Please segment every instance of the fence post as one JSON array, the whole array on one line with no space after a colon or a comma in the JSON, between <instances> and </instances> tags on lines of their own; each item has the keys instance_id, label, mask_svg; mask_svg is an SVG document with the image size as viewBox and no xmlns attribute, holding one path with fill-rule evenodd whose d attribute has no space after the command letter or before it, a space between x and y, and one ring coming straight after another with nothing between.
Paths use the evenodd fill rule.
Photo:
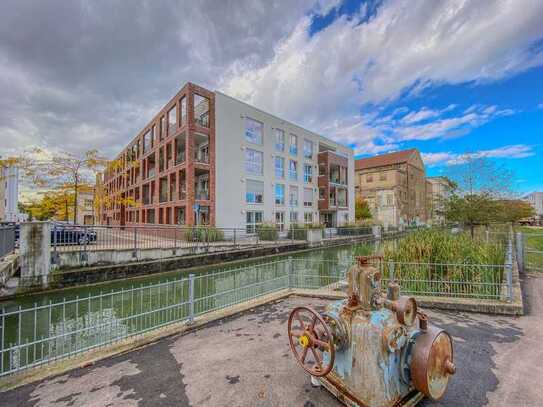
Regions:
<instances>
[{"instance_id":1,"label":"fence post","mask_svg":"<svg viewBox=\"0 0 543 407\"><path fill-rule=\"evenodd\" d=\"M512 290L512 266L513 268L512 259L512 242L511 235L508 241L507 259L507 263L506 267L507 269L506 273L507 291L507 298L508 302L511 302L513 297Z\"/></svg>"},{"instance_id":2,"label":"fence post","mask_svg":"<svg viewBox=\"0 0 543 407\"><path fill-rule=\"evenodd\" d=\"M516 249L517 261L519 272L519 273L523 273L524 271L524 243L523 236L522 232L517 232L516 235Z\"/></svg>"},{"instance_id":3,"label":"fence post","mask_svg":"<svg viewBox=\"0 0 543 407\"><path fill-rule=\"evenodd\" d=\"M132 257L135 258L137 257L137 228L138 227L134 226L134 239L133 244L134 242L133 249L133 253Z\"/></svg>"},{"instance_id":4,"label":"fence post","mask_svg":"<svg viewBox=\"0 0 543 407\"><path fill-rule=\"evenodd\" d=\"M193 324L194 322L194 308L195 286L195 274L191 273L190 275L189 273L189 315L188 324Z\"/></svg>"},{"instance_id":5,"label":"fence post","mask_svg":"<svg viewBox=\"0 0 543 407\"><path fill-rule=\"evenodd\" d=\"M389 281L394 281L395 279L395 264L391 261L389 261Z\"/></svg>"},{"instance_id":6,"label":"fence post","mask_svg":"<svg viewBox=\"0 0 543 407\"><path fill-rule=\"evenodd\" d=\"M235 248L236 246L236 236L237 230L238 229L234 228L233 235L233 244Z\"/></svg>"},{"instance_id":7,"label":"fence post","mask_svg":"<svg viewBox=\"0 0 543 407\"><path fill-rule=\"evenodd\" d=\"M292 256L289 256L288 259L287 268L288 266L288 288L291 289L293 288L293 261Z\"/></svg>"}]
</instances>

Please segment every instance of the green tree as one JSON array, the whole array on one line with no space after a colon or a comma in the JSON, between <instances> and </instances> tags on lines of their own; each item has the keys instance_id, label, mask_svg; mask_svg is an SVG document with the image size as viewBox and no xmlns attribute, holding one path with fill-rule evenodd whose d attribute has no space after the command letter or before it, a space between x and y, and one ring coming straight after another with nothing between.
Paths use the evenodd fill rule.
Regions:
<instances>
[{"instance_id":1,"label":"green tree","mask_svg":"<svg viewBox=\"0 0 543 407\"><path fill-rule=\"evenodd\" d=\"M65 216L71 217L76 224L78 208L77 209L78 195L82 188L92 188L96 178L96 174L101 171L108 165L112 165L110 161L99 156L97 150L89 150L80 155L64 152L54 154L39 148L35 148L22 154L16 158L16 163L22 170L26 178L39 188L49 191L58 192L60 196L71 197L65 199L64 203L68 201L73 210L65 210Z\"/></svg>"},{"instance_id":2,"label":"green tree","mask_svg":"<svg viewBox=\"0 0 543 407\"><path fill-rule=\"evenodd\" d=\"M372 215L368 202L361 197L357 197L355 201L355 217L356 221L361 221L367 219L371 219Z\"/></svg>"},{"instance_id":3,"label":"green tree","mask_svg":"<svg viewBox=\"0 0 543 407\"><path fill-rule=\"evenodd\" d=\"M504 206L499 203L513 196L514 174L507 168L479 154L465 154L453 165L449 169L448 177L453 183L455 187L448 199L444 201L441 213L449 222L457 222L469 227L473 237L475 226L486 225L493 222L502 222L504 218Z\"/></svg>"}]
</instances>

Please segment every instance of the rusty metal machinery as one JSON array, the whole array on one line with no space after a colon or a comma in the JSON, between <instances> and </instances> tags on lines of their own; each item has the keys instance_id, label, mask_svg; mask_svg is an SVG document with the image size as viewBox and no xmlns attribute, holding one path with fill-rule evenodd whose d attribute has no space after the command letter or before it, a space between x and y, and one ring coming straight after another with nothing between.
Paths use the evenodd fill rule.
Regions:
<instances>
[{"instance_id":1,"label":"rusty metal machinery","mask_svg":"<svg viewBox=\"0 0 543 407\"><path fill-rule=\"evenodd\" d=\"M356 264L347 273L348 284L347 299L329 304L322 315L308 307L298 307L291 312L288 323L290 346L296 359L303 369L316 378L343 403L349 406L372 406L384 407L417 404L424 396L436 400L444 395L451 375L455 373L452 339L447 332L429 324L428 317L418 309L414 298L399 295L400 287L395 281L389 283L386 295L381 292L381 278L379 270L368 263L373 257L359 257Z\"/></svg>"}]
</instances>

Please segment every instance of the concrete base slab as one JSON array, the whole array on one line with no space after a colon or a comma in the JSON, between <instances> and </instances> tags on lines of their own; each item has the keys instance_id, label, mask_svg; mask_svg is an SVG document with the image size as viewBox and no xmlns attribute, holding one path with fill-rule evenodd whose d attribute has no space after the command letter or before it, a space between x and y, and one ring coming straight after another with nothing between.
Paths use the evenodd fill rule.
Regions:
<instances>
[{"instance_id":1,"label":"concrete base slab","mask_svg":"<svg viewBox=\"0 0 543 407\"><path fill-rule=\"evenodd\" d=\"M321 311L329 300L306 297L282 297L263 305L247 308L242 312L181 332L172 331L168 337L119 355L96 361L68 371L57 371L56 375L0 394L0 406L52 405L57 406L174 406L178 407L199 406L270 406L340 407L340 403L328 390L311 386L309 375L303 372L290 353L287 335L287 320L290 312L295 306L308 305ZM447 330L453 337L457 374L453 377L444 398L437 402L422 400L420 406L541 406L541 386L543 351L543 276L528 276L524 285L527 310L525 316L516 317L434 310L427 311L432 323Z\"/></svg>"}]
</instances>

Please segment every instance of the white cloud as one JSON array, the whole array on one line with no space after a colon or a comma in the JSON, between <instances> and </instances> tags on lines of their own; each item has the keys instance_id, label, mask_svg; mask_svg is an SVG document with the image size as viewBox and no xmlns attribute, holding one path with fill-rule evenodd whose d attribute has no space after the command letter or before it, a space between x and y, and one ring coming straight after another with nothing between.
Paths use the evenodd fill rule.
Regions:
<instances>
[{"instance_id":1,"label":"white cloud","mask_svg":"<svg viewBox=\"0 0 543 407\"><path fill-rule=\"evenodd\" d=\"M373 17L361 22L356 18L340 18L312 37L307 33L311 21L307 16L301 20L291 34L275 46L273 58L255 67L236 62L220 81L220 88L228 93L318 131L327 127L330 122L358 116L360 105L368 104L374 109L405 94L419 94L432 85L489 82L543 64L543 52L531 46L543 36L543 2L524 0L486 1L483 7L479 1L464 1L456 0L447 2L398 0L385 1ZM455 128L454 135L460 135L499 115L513 114L512 110L499 110L497 106L486 106L483 111L474 105L476 113L441 119L438 123L414 129L401 129L399 137L408 140L433 138ZM435 119L443 113L428 108L405 116L405 124L414 124Z\"/></svg>"},{"instance_id":2,"label":"white cloud","mask_svg":"<svg viewBox=\"0 0 543 407\"><path fill-rule=\"evenodd\" d=\"M520 144L516 145L510 145L501 147L494 149L476 151L469 154L475 157L502 158L513 159L517 159L529 157L535 155L535 153L531 146ZM425 164L429 166L454 165L464 162L463 156L465 155L451 152L439 152L435 153L421 153L422 157Z\"/></svg>"}]
</instances>

